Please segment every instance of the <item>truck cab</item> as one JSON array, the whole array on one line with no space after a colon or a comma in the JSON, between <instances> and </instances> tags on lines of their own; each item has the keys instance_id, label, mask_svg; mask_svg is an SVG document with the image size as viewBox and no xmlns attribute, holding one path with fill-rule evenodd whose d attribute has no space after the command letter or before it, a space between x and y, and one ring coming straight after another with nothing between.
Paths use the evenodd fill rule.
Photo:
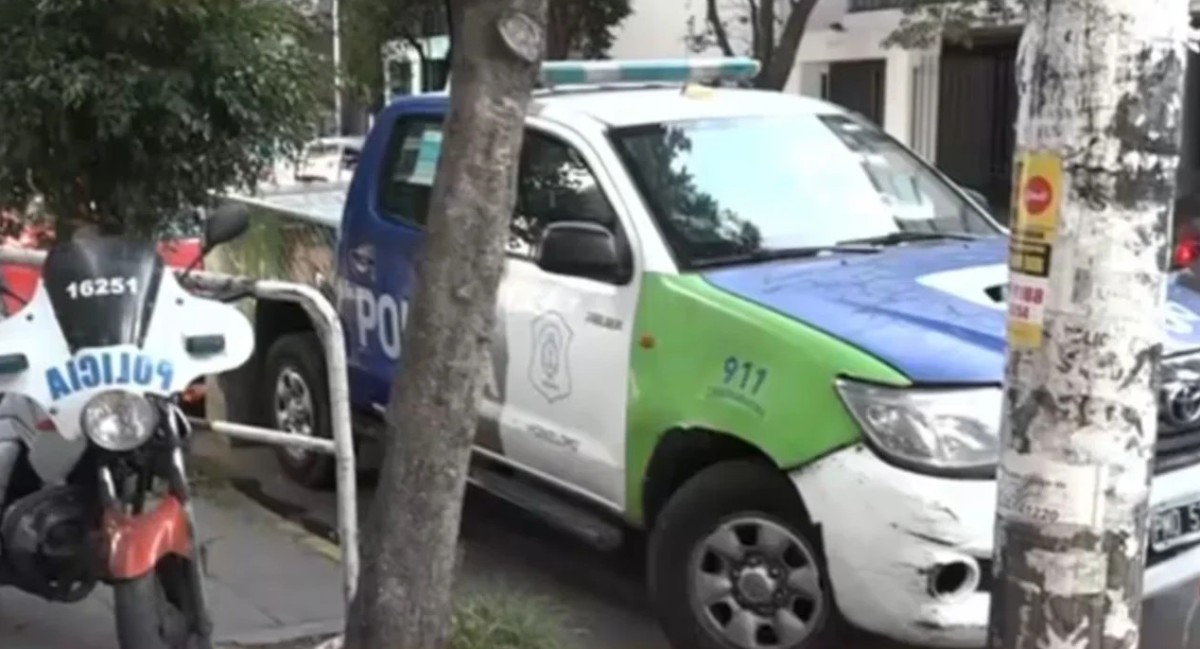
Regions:
<instances>
[{"instance_id":1,"label":"truck cab","mask_svg":"<svg viewBox=\"0 0 1200 649\"><path fill-rule=\"evenodd\" d=\"M1007 232L961 187L868 121L829 103L798 96L721 85L753 78L759 64L746 58L684 61L550 62L529 105L513 212L470 481L605 549L616 547L631 530L649 536L647 584L666 635L680 649L826 649L847 624L919 646L984 647L989 603L1006 336ZM401 98L382 111L365 143L334 234L337 268L322 270L345 324L352 402L366 433L387 409L423 239L449 98L438 93ZM1147 596L1200 575L1200 528L1179 515L1200 503L1200 410L1180 402L1200 366L1200 296L1187 269L1172 274L1166 313L1165 403L1155 469ZM256 313L263 356L252 381L266 424L298 434L329 435L323 359L302 313L267 302ZM313 487L329 484L330 464L320 456L285 451L279 457L291 478Z\"/></svg>"}]
</instances>

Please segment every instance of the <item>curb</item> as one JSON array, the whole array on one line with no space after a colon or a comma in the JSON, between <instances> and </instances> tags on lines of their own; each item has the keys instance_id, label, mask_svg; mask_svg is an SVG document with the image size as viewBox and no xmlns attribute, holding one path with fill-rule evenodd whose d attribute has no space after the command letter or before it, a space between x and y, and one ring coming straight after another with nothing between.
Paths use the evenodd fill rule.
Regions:
<instances>
[{"instance_id":1,"label":"curb","mask_svg":"<svg viewBox=\"0 0 1200 649\"><path fill-rule=\"evenodd\" d=\"M214 649L270 649L280 647L314 649L341 649L342 633L344 629L344 622L328 622L326 623L310 623L285 627L268 631L250 633L221 638L214 638Z\"/></svg>"}]
</instances>

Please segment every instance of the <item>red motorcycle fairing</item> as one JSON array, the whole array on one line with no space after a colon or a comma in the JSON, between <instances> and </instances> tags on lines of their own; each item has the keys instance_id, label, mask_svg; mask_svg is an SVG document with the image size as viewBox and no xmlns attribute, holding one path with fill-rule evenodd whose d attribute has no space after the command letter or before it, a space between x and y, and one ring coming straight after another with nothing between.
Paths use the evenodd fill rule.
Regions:
<instances>
[{"instance_id":1,"label":"red motorcycle fairing","mask_svg":"<svg viewBox=\"0 0 1200 649\"><path fill-rule=\"evenodd\" d=\"M108 576L115 580L133 580L150 573L162 558L172 554L191 558L192 547L187 516L183 505L174 495L168 494L154 510L135 516L109 509L104 513L103 527L107 559Z\"/></svg>"}]
</instances>

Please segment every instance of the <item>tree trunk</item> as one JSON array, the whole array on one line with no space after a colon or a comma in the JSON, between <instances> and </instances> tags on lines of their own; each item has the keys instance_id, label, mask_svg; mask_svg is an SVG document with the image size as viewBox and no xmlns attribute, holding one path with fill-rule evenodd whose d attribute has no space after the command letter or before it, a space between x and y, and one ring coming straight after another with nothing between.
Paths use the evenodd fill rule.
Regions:
<instances>
[{"instance_id":1,"label":"tree trunk","mask_svg":"<svg viewBox=\"0 0 1200 649\"><path fill-rule=\"evenodd\" d=\"M793 0L778 43L771 43L771 56L763 64L763 68L756 80L755 87L777 90L783 90L795 66L798 49L802 41L808 21L817 3L817 0Z\"/></svg>"},{"instance_id":2,"label":"tree trunk","mask_svg":"<svg viewBox=\"0 0 1200 649\"><path fill-rule=\"evenodd\" d=\"M707 0L706 20L712 30L714 37L724 56L730 57L734 56L734 51L730 41L717 5L717 0Z\"/></svg>"},{"instance_id":3,"label":"tree trunk","mask_svg":"<svg viewBox=\"0 0 1200 649\"><path fill-rule=\"evenodd\" d=\"M580 11L586 10L578 6L576 2L570 2L566 0L558 0L549 5L546 41L546 60L563 60L569 58L571 52L572 36L576 31L576 25Z\"/></svg>"},{"instance_id":4,"label":"tree trunk","mask_svg":"<svg viewBox=\"0 0 1200 649\"><path fill-rule=\"evenodd\" d=\"M358 590L347 620L347 649L437 649L444 646L448 633L462 499L481 386L481 362L492 338L498 286L504 262L504 245L515 200L517 162L526 110L544 44L546 0L455 0L453 6L456 40L453 53L451 103L431 201L425 251L417 272L420 279L405 335L405 351L392 390L387 416L388 438L377 492L364 532L363 565Z\"/></svg>"},{"instance_id":5,"label":"tree trunk","mask_svg":"<svg viewBox=\"0 0 1200 649\"><path fill-rule=\"evenodd\" d=\"M1009 649L1135 649L1139 643L1149 486L1157 429L1157 383L1162 344L1165 290L1164 269L1180 137L1188 0L1057 0L1031 3L1019 56L1015 221L1010 260L1008 355L998 492L996 551L997 582L991 605L990 647Z\"/></svg>"},{"instance_id":6,"label":"tree trunk","mask_svg":"<svg viewBox=\"0 0 1200 649\"><path fill-rule=\"evenodd\" d=\"M775 33L775 23L776 19L775 8L777 0L761 0L757 20L756 34L754 39L757 45L757 51L755 55L765 68L770 66L776 44Z\"/></svg>"}]
</instances>

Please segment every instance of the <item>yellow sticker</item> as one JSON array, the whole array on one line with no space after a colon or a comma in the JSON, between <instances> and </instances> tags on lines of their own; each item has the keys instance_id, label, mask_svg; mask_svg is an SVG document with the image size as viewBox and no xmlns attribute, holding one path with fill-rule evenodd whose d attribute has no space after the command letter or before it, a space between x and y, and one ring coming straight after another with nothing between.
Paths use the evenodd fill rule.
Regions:
<instances>
[{"instance_id":1,"label":"yellow sticker","mask_svg":"<svg viewBox=\"0 0 1200 649\"><path fill-rule=\"evenodd\" d=\"M1008 314L1008 341L1013 347L1029 349L1040 347L1042 343L1046 300L1048 296L1048 281L1062 202L1063 181L1061 157L1043 152L1029 152L1021 156L1015 163L1013 201L1016 212L1010 238L1009 255L1010 277L1007 296Z\"/></svg>"},{"instance_id":2,"label":"yellow sticker","mask_svg":"<svg viewBox=\"0 0 1200 649\"><path fill-rule=\"evenodd\" d=\"M1058 155L1040 152L1025 153L1019 164L1016 207L1017 211L1013 230L1024 238L1052 244L1056 233L1061 204L1062 184L1062 162Z\"/></svg>"},{"instance_id":3,"label":"yellow sticker","mask_svg":"<svg viewBox=\"0 0 1200 649\"><path fill-rule=\"evenodd\" d=\"M1045 302L1047 295L1047 278L1033 277L1014 272L1010 274L1007 299L1008 315L1008 343L1019 348L1031 349L1040 347L1042 343L1045 308Z\"/></svg>"}]
</instances>

